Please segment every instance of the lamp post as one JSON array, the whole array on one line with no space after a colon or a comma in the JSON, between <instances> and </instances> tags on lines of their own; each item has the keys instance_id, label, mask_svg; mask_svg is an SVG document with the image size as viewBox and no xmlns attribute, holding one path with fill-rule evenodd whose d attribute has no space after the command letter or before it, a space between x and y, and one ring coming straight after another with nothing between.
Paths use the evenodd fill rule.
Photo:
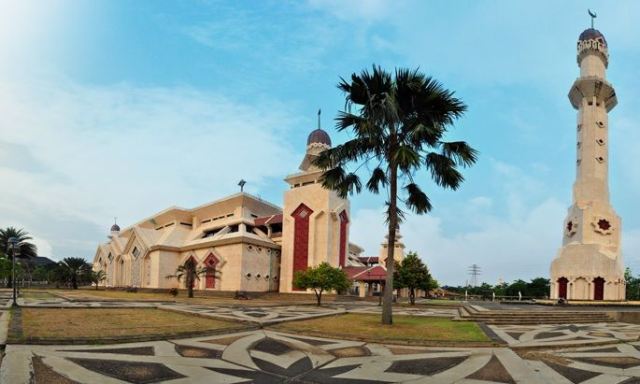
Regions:
<instances>
[{"instance_id":1,"label":"lamp post","mask_svg":"<svg viewBox=\"0 0 640 384\"><path fill-rule=\"evenodd\" d=\"M12 252L12 280L13 300L12 307L18 307L17 300L17 291L16 272L15 274L16 268L16 258L19 254L19 241L16 237L12 237L8 239L8 247L10 252Z\"/></svg>"}]
</instances>

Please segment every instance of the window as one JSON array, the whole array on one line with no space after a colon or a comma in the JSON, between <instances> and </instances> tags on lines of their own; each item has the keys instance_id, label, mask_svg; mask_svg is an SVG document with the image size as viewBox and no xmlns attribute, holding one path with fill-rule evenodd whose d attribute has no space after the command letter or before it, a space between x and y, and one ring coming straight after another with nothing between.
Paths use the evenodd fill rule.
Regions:
<instances>
[{"instance_id":1,"label":"window","mask_svg":"<svg viewBox=\"0 0 640 384\"><path fill-rule=\"evenodd\" d=\"M107 258L108 258L110 262L113 260L113 255L110 253L109 253Z\"/></svg>"},{"instance_id":2,"label":"window","mask_svg":"<svg viewBox=\"0 0 640 384\"><path fill-rule=\"evenodd\" d=\"M132 252L132 256L133 254L134 258L137 258L139 256L140 252L138 248L136 247L135 246Z\"/></svg>"}]
</instances>

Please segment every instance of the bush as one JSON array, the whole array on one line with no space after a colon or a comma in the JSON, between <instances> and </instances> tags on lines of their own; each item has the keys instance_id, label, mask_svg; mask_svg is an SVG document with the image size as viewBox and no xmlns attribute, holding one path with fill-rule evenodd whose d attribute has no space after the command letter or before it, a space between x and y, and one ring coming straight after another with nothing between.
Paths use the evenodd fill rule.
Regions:
<instances>
[{"instance_id":1,"label":"bush","mask_svg":"<svg viewBox=\"0 0 640 384\"><path fill-rule=\"evenodd\" d=\"M178 289L176 288L172 288L170 289L169 290L169 294L173 296L174 297L176 297L178 294Z\"/></svg>"}]
</instances>

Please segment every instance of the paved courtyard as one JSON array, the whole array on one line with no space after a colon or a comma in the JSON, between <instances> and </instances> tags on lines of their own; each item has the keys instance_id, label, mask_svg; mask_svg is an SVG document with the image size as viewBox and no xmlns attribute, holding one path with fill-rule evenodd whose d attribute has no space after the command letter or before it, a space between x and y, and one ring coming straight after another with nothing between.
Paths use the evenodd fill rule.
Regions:
<instances>
[{"instance_id":1,"label":"paved courtyard","mask_svg":"<svg viewBox=\"0 0 640 384\"><path fill-rule=\"evenodd\" d=\"M476 384L489 383L638 383L634 377L640 377L640 343L636 342L552 352L535 359L523 358L509 348L433 348L384 345L280 333L264 330L176 340L97 346L59 346L11 345L7 347L2 373L3 383L29 383L32 375L36 383L250 383L338 383L342 384L375 383L456 383Z\"/></svg>"},{"instance_id":2,"label":"paved courtyard","mask_svg":"<svg viewBox=\"0 0 640 384\"><path fill-rule=\"evenodd\" d=\"M349 302L320 307L305 305L244 306L240 303L236 305L192 305L181 303L114 301L70 301L63 298L20 299L22 305L37 307L143 308L154 307L202 316L235 320L259 325L262 329L200 337L108 345L7 345L0 370L0 382L21 384L128 383L335 383L343 384L372 383L453 383L467 384L498 383L625 383L640 383L640 325L617 323L550 325L488 325L484 327L496 343L496 347L426 347L403 345L388 345L272 331L268 326L274 323L347 313L379 314L380 308L375 303ZM430 316L455 318L458 314L456 307L397 307L396 315ZM6 311L0 311L0 340L6 333ZM336 317L336 327L349 327L341 323Z\"/></svg>"}]
</instances>

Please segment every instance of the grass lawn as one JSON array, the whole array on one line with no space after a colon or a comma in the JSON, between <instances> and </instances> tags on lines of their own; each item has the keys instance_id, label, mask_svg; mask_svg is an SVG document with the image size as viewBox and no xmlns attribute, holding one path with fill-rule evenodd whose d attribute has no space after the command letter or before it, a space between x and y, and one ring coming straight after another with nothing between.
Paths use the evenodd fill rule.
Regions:
<instances>
[{"instance_id":1,"label":"grass lawn","mask_svg":"<svg viewBox=\"0 0 640 384\"><path fill-rule=\"evenodd\" d=\"M178 296L174 297L166 292L128 292L120 290L111 290L80 289L76 290L52 290L72 299L97 300L138 301L142 300L151 301L171 301L205 305L210 304L231 304L247 306L268 305L276 304L281 301L285 303L315 304L315 295L288 295L280 297L279 295L267 295L264 297L248 300L236 300L231 295L227 296L209 296L199 295L198 291L194 291L195 298L188 298L185 290L180 290ZM331 296L327 302L331 301Z\"/></svg>"},{"instance_id":2,"label":"grass lawn","mask_svg":"<svg viewBox=\"0 0 640 384\"><path fill-rule=\"evenodd\" d=\"M44 290L24 289L23 288L20 292L21 297L25 298L38 299L47 299L56 298L58 297Z\"/></svg>"},{"instance_id":3,"label":"grass lawn","mask_svg":"<svg viewBox=\"0 0 640 384\"><path fill-rule=\"evenodd\" d=\"M454 342L487 343L491 341L475 322L453 321L445 318L410 316L394 316L394 322L393 326L381 325L380 320L380 315L360 314L346 314L342 315L282 323L272 327L277 330L299 334L311 334L320 336L364 340L368 341L389 343L398 342L420 343L439 342Z\"/></svg>"},{"instance_id":4,"label":"grass lawn","mask_svg":"<svg viewBox=\"0 0 640 384\"><path fill-rule=\"evenodd\" d=\"M235 322L206 318L151 308L127 309L95 308L22 308L22 329L24 339L63 339L72 340L76 339L127 338L133 336L149 336L172 335L193 332L206 332L233 328L237 328L242 325Z\"/></svg>"}]
</instances>

